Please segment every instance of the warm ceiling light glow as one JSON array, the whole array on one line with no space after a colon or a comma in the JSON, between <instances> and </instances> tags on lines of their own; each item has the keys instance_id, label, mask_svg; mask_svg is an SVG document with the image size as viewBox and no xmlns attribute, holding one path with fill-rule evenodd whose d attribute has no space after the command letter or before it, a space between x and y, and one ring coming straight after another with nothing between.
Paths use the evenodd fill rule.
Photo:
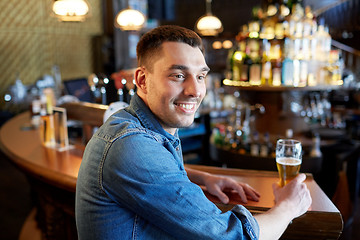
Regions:
<instances>
[{"instance_id":1,"label":"warm ceiling light glow","mask_svg":"<svg viewBox=\"0 0 360 240\"><path fill-rule=\"evenodd\" d=\"M115 20L115 26L119 28L124 31L137 31L141 29L144 25L146 18L144 14L137 10L131 9L132 8L128 8L121 11L116 15Z\"/></svg>"},{"instance_id":2,"label":"warm ceiling light glow","mask_svg":"<svg viewBox=\"0 0 360 240\"><path fill-rule=\"evenodd\" d=\"M84 0L56 0L53 5L52 9L55 15L59 20L64 21L84 21L86 17L86 16L89 12L89 7L88 3Z\"/></svg>"},{"instance_id":3,"label":"warm ceiling light glow","mask_svg":"<svg viewBox=\"0 0 360 240\"><path fill-rule=\"evenodd\" d=\"M196 24L196 31L200 33L201 35L206 36L215 36L219 34L219 33L223 31L222 24L220 20L216 17L211 15L206 15L199 19Z\"/></svg>"},{"instance_id":4,"label":"warm ceiling light glow","mask_svg":"<svg viewBox=\"0 0 360 240\"><path fill-rule=\"evenodd\" d=\"M195 25L195 30L199 33L204 36L215 36L222 32L223 30L222 24L221 22L216 16L212 15L211 10L211 0L206 0L206 10L207 8L206 15L205 15L198 19Z\"/></svg>"},{"instance_id":5,"label":"warm ceiling light glow","mask_svg":"<svg viewBox=\"0 0 360 240\"><path fill-rule=\"evenodd\" d=\"M229 40L225 40L225 42L224 40L222 44L224 49L229 49L233 47L233 42Z\"/></svg>"},{"instance_id":6,"label":"warm ceiling light glow","mask_svg":"<svg viewBox=\"0 0 360 240\"><path fill-rule=\"evenodd\" d=\"M217 50L222 48L222 43L219 41L214 41L212 45L213 49L217 49Z\"/></svg>"}]
</instances>

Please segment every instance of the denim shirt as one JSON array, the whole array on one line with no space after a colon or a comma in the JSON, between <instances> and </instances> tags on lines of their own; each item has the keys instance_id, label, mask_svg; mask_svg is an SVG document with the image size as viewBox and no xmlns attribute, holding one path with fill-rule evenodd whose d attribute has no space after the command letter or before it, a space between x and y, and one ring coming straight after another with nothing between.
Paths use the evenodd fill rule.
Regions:
<instances>
[{"instance_id":1,"label":"denim shirt","mask_svg":"<svg viewBox=\"0 0 360 240\"><path fill-rule=\"evenodd\" d=\"M258 239L259 232L258 224L251 214L243 206L237 205L230 211L224 213L208 200L199 186L190 181L184 168L182 157L180 140L177 133L173 135L166 132L142 100L135 94L128 108L119 111L111 116L97 131L87 145L84 154L78 176L76 191L76 221L79 240L104 239L193 239Z\"/></svg>"}]
</instances>

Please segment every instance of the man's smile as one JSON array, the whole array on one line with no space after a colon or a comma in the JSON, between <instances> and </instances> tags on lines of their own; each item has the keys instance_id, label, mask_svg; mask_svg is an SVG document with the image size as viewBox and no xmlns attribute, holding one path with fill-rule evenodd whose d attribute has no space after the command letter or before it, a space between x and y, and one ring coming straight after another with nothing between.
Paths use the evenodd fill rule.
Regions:
<instances>
[{"instance_id":1,"label":"man's smile","mask_svg":"<svg viewBox=\"0 0 360 240\"><path fill-rule=\"evenodd\" d=\"M198 104L194 103L175 103L176 106L181 110L187 113L192 113L196 111L196 105Z\"/></svg>"}]
</instances>

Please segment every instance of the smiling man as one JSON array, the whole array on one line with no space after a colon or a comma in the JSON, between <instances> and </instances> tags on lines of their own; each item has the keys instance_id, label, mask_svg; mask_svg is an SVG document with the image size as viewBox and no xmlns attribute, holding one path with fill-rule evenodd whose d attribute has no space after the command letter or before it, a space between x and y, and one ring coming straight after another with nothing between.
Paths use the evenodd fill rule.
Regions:
<instances>
[{"instance_id":1,"label":"smiling man","mask_svg":"<svg viewBox=\"0 0 360 240\"><path fill-rule=\"evenodd\" d=\"M211 202L206 198L199 185L204 185L210 193L217 196L225 204L229 200L223 189L234 189L245 203L248 198L255 201L259 200L259 193L245 183L238 183L231 179L184 168L180 141L177 128L190 126L193 122L195 113L206 93L205 79L209 69L205 61L201 39L193 31L177 26L161 26L150 31L141 38L137 47L138 67L134 73L138 92L132 99L129 107L114 113L94 135L86 147L79 173L76 191L76 221L79 239L89 240L96 239L244 239L277 239L292 219L304 213L309 206L311 199L302 175L283 188L275 188L275 195L277 205L267 213L254 217L242 206L237 206L224 214Z\"/></svg>"},{"instance_id":2,"label":"smiling man","mask_svg":"<svg viewBox=\"0 0 360 240\"><path fill-rule=\"evenodd\" d=\"M135 74L138 88L137 94L145 103L156 116L164 129L168 132L174 135L177 128L190 126L194 120L194 115L206 93L205 78L209 70L202 53L199 48L195 48L185 43L173 42L164 42L160 51L157 58L151 67L141 67L137 69Z\"/></svg>"}]
</instances>

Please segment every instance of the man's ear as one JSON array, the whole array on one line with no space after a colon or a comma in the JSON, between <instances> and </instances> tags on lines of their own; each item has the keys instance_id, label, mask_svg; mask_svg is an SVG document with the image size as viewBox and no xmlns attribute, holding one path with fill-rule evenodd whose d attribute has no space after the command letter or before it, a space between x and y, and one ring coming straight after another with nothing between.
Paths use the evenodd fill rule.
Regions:
<instances>
[{"instance_id":1,"label":"man's ear","mask_svg":"<svg viewBox=\"0 0 360 240\"><path fill-rule=\"evenodd\" d=\"M138 91L140 90L142 92L146 94L147 93L146 84L146 79L145 68L141 67L138 67L135 71L135 79L136 85L138 89Z\"/></svg>"}]
</instances>

